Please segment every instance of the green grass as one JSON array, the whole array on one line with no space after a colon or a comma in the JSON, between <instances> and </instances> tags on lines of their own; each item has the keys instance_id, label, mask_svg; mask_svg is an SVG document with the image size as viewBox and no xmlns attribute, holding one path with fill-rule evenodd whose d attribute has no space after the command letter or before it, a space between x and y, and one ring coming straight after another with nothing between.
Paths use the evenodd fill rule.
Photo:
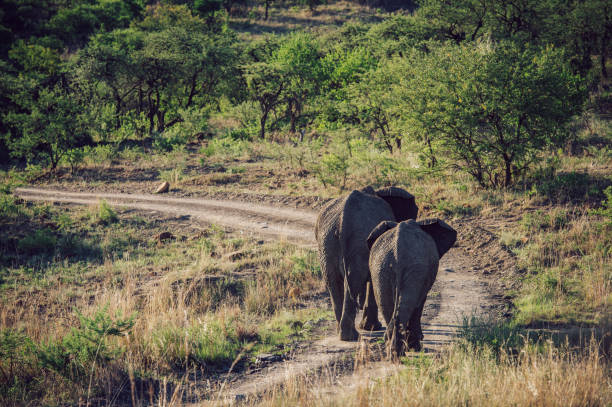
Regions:
<instances>
[{"instance_id":1,"label":"green grass","mask_svg":"<svg viewBox=\"0 0 612 407\"><path fill-rule=\"evenodd\" d=\"M0 290L3 317L0 368L16 372L10 380L0 374L1 401L10 405L45 399L50 404L67 403L87 396L109 398L116 397L117 381L131 372L142 380L153 380L150 385L160 387L163 380L178 380L185 369L199 368L206 372L225 370L238 358L241 362L234 369L243 369L253 355L264 352L284 353L293 348L295 342L309 339L318 325L331 316L311 306L304 307L304 299L323 288L316 254L311 250L301 249L286 243L263 244L230 234L215 225L206 230L192 229L189 222L174 230L177 240L160 243L154 237L168 228L164 222L145 220L141 215L114 209L104 202L88 208L23 204L10 200L6 212L10 228L2 231L7 239L19 233L23 236L2 253L6 262L2 268ZM115 332L112 324L125 320L126 315L132 316L129 328L119 336L104 334ZM245 269L254 270L257 275L243 279L233 276ZM101 329L86 321L104 321L112 323ZM261 296L252 290L257 285L272 295ZM289 297L291 287L300 287L302 291ZM100 356L92 356L91 346L96 345ZM41 222L51 225L48 229L36 229Z\"/></svg>"}]
</instances>

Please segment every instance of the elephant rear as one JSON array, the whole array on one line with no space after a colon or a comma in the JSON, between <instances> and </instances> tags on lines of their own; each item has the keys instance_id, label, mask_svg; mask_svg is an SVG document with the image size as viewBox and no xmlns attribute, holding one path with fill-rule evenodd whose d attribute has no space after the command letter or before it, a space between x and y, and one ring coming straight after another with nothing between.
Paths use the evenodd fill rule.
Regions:
<instances>
[{"instance_id":1,"label":"elephant rear","mask_svg":"<svg viewBox=\"0 0 612 407\"><path fill-rule=\"evenodd\" d=\"M441 220L428 220L417 222L410 220L399 223L393 222L381 222L368 237L368 245L370 249L369 265L375 298L387 324L386 338L391 341L390 354L402 354L404 349L404 342L411 348L419 350L422 333L420 321L426 297L436 278L440 257L445 254L456 241L456 231Z\"/></svg>"}]
</instances>

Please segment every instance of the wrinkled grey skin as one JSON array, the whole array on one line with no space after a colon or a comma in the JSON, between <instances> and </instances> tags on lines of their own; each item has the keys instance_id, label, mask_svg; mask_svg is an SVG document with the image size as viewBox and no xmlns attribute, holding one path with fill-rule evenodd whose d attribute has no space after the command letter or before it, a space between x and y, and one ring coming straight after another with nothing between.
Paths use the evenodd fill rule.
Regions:
<instances>
[{"instance_id":1,"label":"wrinkled grey skin","mask_svg":"<svg viewBox=\"0 0 612 407\"><path fill-rule=\"evenodd\" d=\"M370 248L369 265L375 298L387 324L385 336L390 356L401 356L406 347L420 351L422 338L421 317L426 297L436 278L440 258L452 247L456 240L457 232L440 219L418 221L410 220L399 223L386 221L379 224L368 237L368 244Z\"/></svg>"},{"instance_id":2,"label":"wrinkled grey skin","mask_svg":"<svg viewBox=\"0 0 612 407\"><path fill-rule=\"evenodd\" d=\"M332 304L339 327L340 339L348 341L359 339L355 325L357 306L364 307L364 315L360 327L367 330L380 329L381 325L378 319L378 311L371 288L369 295L366 295L369 278L369 271L368 267L369 251L367 244L367 238L372 230L381 222L387 220L402 220L416 217L418 210L412 195L399 188L387 188L376 191L369 186L359 191L352 191L348 196L334 200L328 204L320 211L315 228L315 235L317 240L322 271L332 300Z\"/></svg>"}]
</instances>

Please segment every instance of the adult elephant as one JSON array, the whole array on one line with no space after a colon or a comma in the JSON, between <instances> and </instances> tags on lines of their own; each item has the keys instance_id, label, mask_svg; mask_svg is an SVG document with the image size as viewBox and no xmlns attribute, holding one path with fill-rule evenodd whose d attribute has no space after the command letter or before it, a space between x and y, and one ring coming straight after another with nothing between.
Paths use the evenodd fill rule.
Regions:
<instances>
[{"instance_id":1,"label":"adult elephant","mask_svg":"<svg viewBox=\"0 0 612 407\"><path fill-rule=\"evenodd\" d=\"M367 330L380 329L381 325L378 320L378 311L371 288L368 296L369 271L368 267L369 251L367 244L367 238L372 230L381 222L387 220L395 220L399 221L416 218L418 211L414 196L402 189L393 187L375 190L371 187L353 191L348 196L334 200L328 204L320 211L315 228L315 235L317 240L322 270L332 300L332 304L339 327L341 340L358 340L358 333L354 326L357 307L364 308L364 315L360 327Z\"/></svg>"},{"instance_id":2,"label":"adult elephant","mask_svg":"<svg viewBox=\"0 0 612 407\"><path fill-rule=\"evenodd\" d=\"M370 249L369 264L374 295L387 325L385 336L390 357L402 355L406 346L411 349L420 350L422 337L421 317L426 297L436 278L440 259L456 242L457 232L444 222L438 219L418 221L410 220L399 223L389 221L381 222L370 234L367 241Z\"/></svg>"}]
</instances>

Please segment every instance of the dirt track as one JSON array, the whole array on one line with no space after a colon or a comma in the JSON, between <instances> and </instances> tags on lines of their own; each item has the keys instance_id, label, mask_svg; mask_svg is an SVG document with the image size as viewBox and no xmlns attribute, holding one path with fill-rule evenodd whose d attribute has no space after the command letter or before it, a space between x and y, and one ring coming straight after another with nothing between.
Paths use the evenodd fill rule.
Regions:
<instances>
[{"instance_id":1,"label":"dirt track","mask_svg":"<svg viewBox=\"0 0 612 407\"><path fill-rule=\"evenodd\" d=\"M253 203L193 198L175 198L156 195L134 194L72 192L28 188L19 188L14 193L25 200L46 201L79 204L95 204L102 198L112 205L190 216L192 220L214 224L268 239L284 239L306 247L315 247L313 228L316 217L316 212L301 209L283 208ZM476 314L487 315L500 305L500 301L491 294L488 281L480 274L475 272L480 266L460 247L454 247L442 258L437 280L429 296L423 316L424 346L426 352L435 351L452 339L463 317ZM350 359L359 345L358 341L351 343L338 341L336 333L331 332L329 336L305 346L288 360L271 364L259 371L235 377L225 385L222 397L233 399L259 395L292 376L312 373L318 375L327 367L336 365L342 360ZM340 383L347 387L385 375L398 369L385 362L375 362L353 374L351 369L340 369L331 375L332 382Z\"/></svg>"}]
</instances>

